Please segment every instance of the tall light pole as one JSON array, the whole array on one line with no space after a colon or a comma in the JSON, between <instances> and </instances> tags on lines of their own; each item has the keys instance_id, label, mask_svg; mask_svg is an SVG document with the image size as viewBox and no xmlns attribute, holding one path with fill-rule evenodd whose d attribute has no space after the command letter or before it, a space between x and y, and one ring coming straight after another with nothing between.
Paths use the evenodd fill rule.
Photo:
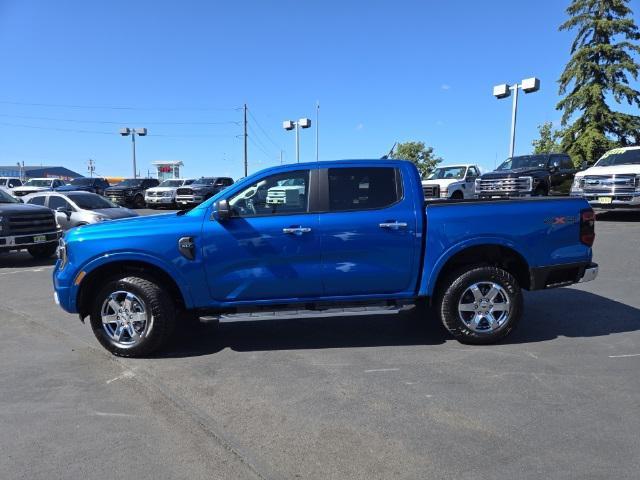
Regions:
<instances>
[{"instance_id":1,"label":"tall light pole","mask_svg":"<svg viewBox=\"0 0 640 480\"><path fill-rule=\"evenodd\" d=\"M297 121L298 122L289 120L283 122L283 128L288 131L295 129L295 137L296 159L297 163L301 162L300 161L299 148L299 129L301 128L305 129L311 127L311 120L308 118L302 118Z\"/></svg>"},{"instance_id":2,"label":"tall light pole","mask_svg":"<svg viewBox=\"0 0 640 480\"><path fill-rule=\"evenodd\" d=\"M139 128L135 129L129 128L122 128L119 133L123 136L131 136L132 140L133 165L133 178L137 178L136 153L135 139L136 135L139 136L147 136L147 128Z\"/></svg>"},{"instance_id":3,"label":"tall light pole","mask_svg":"<svg viewBox=\"0 0 640 480\"><path fill-rule=\"evenodd\" d=\"M511 131L510 142L509 157L513 157L515 146L515 137L517 116L518 100L518 93L520 88L526 93L532 93L538 91L540 87L540 80L535 77L523 79L520 84L516 83L512 85L504 84L497 85L493 87L493 94L497 99L501 99L509 97L513 91Z\"/></svg>"}]
</instances>

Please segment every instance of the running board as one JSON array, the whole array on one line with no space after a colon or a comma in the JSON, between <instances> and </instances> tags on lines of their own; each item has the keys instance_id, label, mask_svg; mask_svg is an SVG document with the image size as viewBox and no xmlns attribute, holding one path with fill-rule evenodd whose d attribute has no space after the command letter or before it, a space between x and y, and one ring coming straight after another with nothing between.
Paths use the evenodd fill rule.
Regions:
<instances>
[{"instance_id":1,"label":"running board","mask_svg":"<svg viewBox=\"0 0 640 480\"><path fill-rule=\"evenodd\" d=\"M370 306L335 308L331 308L319 310L297 309L270 311L265 311L225 314L218 317L220 322L224 323L242 321L279 320L294 318L317 318L338 317L372 315L384 315L397 314L403 311L410 309L413 305L398 306L400 305L390 305L388 306ZM205 317L210 320L213 317Z\"/></svg>"}]
</instances>

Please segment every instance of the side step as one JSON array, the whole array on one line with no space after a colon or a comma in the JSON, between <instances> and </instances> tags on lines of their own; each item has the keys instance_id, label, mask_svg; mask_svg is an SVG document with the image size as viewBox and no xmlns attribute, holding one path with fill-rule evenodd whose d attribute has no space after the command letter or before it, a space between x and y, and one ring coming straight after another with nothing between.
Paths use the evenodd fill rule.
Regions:
<instances>
[{"instance_id":1,"label":"side step","mask_svg":"<svg viewBox=\"0 0 640 480\"><path fill-rule=\"evenodd\" d=\"M241 313L225 314L218 317L220 322L225 323L229 322L242 321L277 320L293 318L320 318L348 316L375 315L385 315L396 314L410 309L413 305L405 305L403 306L395 305L375 306L346 307L342 308L331 308L319 310L297 309L270 311L262 311ZM209 319L212 317L205 317Z\"/></svg>"}]
</instances>

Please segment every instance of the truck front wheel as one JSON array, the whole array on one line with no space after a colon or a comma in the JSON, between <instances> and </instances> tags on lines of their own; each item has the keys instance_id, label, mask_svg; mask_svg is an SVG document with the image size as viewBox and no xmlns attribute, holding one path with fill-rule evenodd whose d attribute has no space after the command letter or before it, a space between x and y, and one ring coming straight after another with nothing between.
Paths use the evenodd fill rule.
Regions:
<instances>
[{"instance_id":1,"label":"truck front wheel","mask_svg":"<svg viewBox=\"0 0 640 480\"><path fill-rule=\"evenodd\" d=\"M445 280L437 306L444 326L459 342L470 344L488 344L493 343L507 336L516 326L522 315L523 299L520 287L516 279L508 272L500 268L487 266L469 267L456 271Z\"/></svg>"},{"instance_id":2,"label":"truck front wheel","mask_svg":"<svg viewBox=\"0 0 640 480\"><path fill-rule=\"evenodd\" d=\"M127 357L136 357L148 355L166 345L174 329L176 311L170 295L151 279L130 276L109 281L102 287L94 298L90 316L92 329L99 342L108 350L115 355Z\"/></svg>"}]
</instances>

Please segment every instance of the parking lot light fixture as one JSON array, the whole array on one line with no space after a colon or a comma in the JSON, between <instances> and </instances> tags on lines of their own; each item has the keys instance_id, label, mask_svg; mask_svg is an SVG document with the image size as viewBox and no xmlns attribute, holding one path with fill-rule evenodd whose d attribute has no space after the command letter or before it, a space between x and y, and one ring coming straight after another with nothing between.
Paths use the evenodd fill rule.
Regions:
<instances>
[{"instance_id":1,"label":"parking lot light fixture","mask_svg":"<svg viewBox=\"0 0 640 480\"><path fill-rule=\"evenodd\" d=\"M132 140L133 165L133 178L137 178L136 155L135 136L147 136L147 128L138 128L134 129L125 127L126 128L121 128L119 132L121 136L131 136Z\"/></svg>"},{"instance_id":2,"label":"parking lot light fixture","mask_svg":"<svg viewBox=\"0 0 640 480\"><path fill-rule=\"evenodd\" d=\"M510 142L509 157L513 157L515 146L515 137L517 116L518 100L518 92L520 88L525 93L533 93L539 90L540 86L540 81L537 77L532 77L522 80L520 84L516 83L512 85L504 84L500 84L493 87L493 94L497 99L501 99L509 97L513 91L512 115L511 128Z\"/></svg>"},{"instance_id":3,"label":"parking lot light fixture","mask_svg":"<svg viewBox=\"0 0 640 480\"><path fill-rule=\"evenodd\" d=\"M295 140L296 160L298 164L300 162L299 147L299 129L301 128L305 129L311 127L311 120L308 118L302 118L297 121L293 121L289 120L283 122L283 128L288 131L295 129Z\"/></svg>"}]
</instances>

